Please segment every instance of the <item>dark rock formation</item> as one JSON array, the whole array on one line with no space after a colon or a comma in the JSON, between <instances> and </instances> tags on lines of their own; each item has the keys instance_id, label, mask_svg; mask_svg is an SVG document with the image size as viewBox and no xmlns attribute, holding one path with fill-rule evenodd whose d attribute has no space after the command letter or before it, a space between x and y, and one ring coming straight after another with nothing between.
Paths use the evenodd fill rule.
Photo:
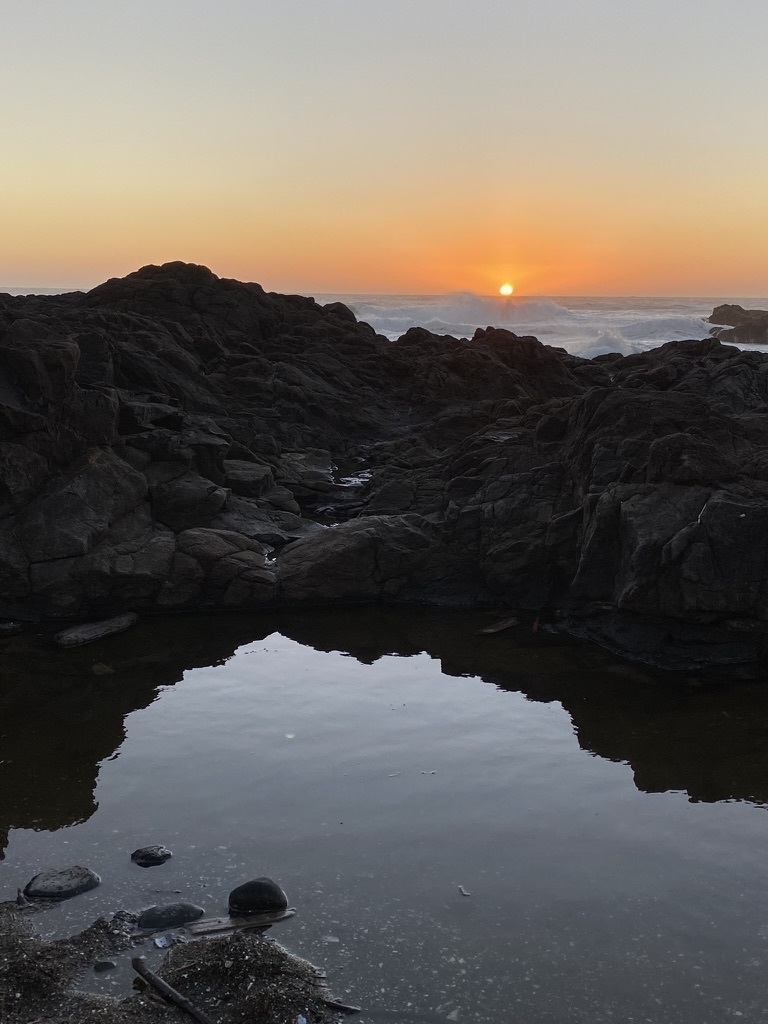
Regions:
<instances>
[{"instance_id":1,"label":"dark rock formation","mask_svg":"<svg viewBox=\"0 0 768 1024\"><path fill-rule=\"evenodd\" d=\"M759 656L768 625L768 454L768 357L707 340L673 343L647 353L585 360L500 329L478 330L470 341L438 336L417 328L390 344L343 306L265 292L257 285L219 279L203 267L171 264L148 268L85 293L40 297L0 296L0 619L100 618L125 613L351 602L417 602L501 605L559 621L565 628L655 663L683 667Z\"/></svg>"},{"instance_id":2,"label":"dark rock formation","mask_svg":"<svg viewBox=\"0 0 768 1024\"><path fill-rule=\"evenodd\" d=\"M712 335L718 339L736 344L768 344L768 311L755 309L747 310L737 304L723 304L716 307L709 319L711 323L718 325L728 325L728 327L719 326L711 330Z\"/></svg>"}]
</instances>

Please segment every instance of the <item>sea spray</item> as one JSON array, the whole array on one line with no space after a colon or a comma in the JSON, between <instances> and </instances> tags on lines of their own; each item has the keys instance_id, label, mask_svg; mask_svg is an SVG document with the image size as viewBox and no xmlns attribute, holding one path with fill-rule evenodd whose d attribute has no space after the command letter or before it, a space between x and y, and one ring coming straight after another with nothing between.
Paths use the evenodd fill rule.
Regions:
<instances>
[{"instance_id":1,"label":"sea spray","mask_svg":"<svg viewBox=\"0 0 768 1024\"><path fill-rule=\"evenodd\" d=\"M477 328L492 326L504 327L520 335L534 335L543 343L564 348L574 354L590 358L612 351L626 355L656 347L670 341L708 338L714 325L707 320L719 298L631 297L509 297L477 295L468 291L440 295L350 295L318 296L318 301L342 300L351 307L359 319L367 322L379 333L393 341L414 326L460 338L471 338ZM744 299L741 304L755 308L768 299Z\"/></svg>"}]
</instances>

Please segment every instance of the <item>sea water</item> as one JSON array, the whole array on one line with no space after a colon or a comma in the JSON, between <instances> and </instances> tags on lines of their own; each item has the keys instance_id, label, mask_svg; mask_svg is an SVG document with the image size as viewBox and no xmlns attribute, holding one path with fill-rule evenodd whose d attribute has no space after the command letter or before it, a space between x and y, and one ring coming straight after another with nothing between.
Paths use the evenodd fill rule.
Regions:
<instances>
[{"instance_id":1,"label":"sea water","mask_svg":"<svg viewBox=\"0 0 768 1024\"><path fill-rule=\"evenodd\" d=\"M142 621L131 631L82 648L63 650L29 636L5 640L0 732L0 899L10 899L37 871L79 863L102 875L101 887L33 917L36 928L47 937L71 933L101 914L182 900L199 904L209 917L225 913L229 890L254 875L271 875L285 887L298 916L274 929L275 939L325 969L335 996L365 1008L359 1024L412 1024L430 1015L464 1024L612 1024L719 1024L725 1020L765 1021L768 951L766 689L761 683L702 690L614 661L604 651L522 628L484 634L495 612L359 609ZM131 990L128 952L113 972L84 971L79 985L124 996ZM144 871L129 860L134 848L163 842L174 852L167 864ZM163 952L142 946L154 967Z\"/></svg>"},{"instance_id":2,"label":"sea water","mask_svg":"<svg viewBox=\"0 0 768 1024\"><path fill-rule=\"evenodd\" d=\"M519 335L533 335L545 344L561 347L576 355L588 358L613 351L626 355L656 347L670 341L709 338L714 325L708 319L716 305L726 302L739 304L747 308L768 308L768 297L522 297L481 296L467 291L443 295L332 295L316 296L319 302L344 301L359 319L369 323L377 332L393 340L413 326L423 327L434 333L467 338L478 328L493 326L503 327ZM768 346L750 346L767 350Z\"/></svg>"}]
</instances>

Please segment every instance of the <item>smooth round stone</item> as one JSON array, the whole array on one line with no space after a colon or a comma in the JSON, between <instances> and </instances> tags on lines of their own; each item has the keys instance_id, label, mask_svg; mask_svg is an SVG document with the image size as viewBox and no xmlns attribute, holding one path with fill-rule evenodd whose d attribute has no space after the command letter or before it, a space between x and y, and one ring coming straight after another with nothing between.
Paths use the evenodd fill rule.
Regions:
<instances>
[{"instance_id":1,"label":"smooth round stone","mask_svg":"<svg viewBox=\"0 0 768 1024\"><path fill-rule=\"evenodd\" d=\"M172 857L172 852L162 845L152 845L134 851L131 855L131 860L139 866L144 868L152 866L159 866Z\"/></svg>"},{"instance_id":2,"label":"smooth round stone","mask_svg":"<svg viewBox=\"0 0 768 1024\"><path fill-rule=\"evenodd\" d=\"M163 906L153 906L142 912L138 921L138 927L143 929L158 930L176 927L198 919L203 916L205 910L195 905L184 903L176 903Z\"/></svg>"},{"instance_id":3,"label":"smooth round stone","mask_svg":"<svg viewBox=\"0 0 768 1024\"><path fill-rule=\"evenodd\" d=\"M98 973L113 969L117 967L117 963L112 960L97 960L93 966L93 970Z\"/></svg>"},{"instance_id":4,"label":"smooth round stone","mask_svg":"<svg viewBox=\"0 0 768 1024\"><path fill-rule=\"evenodd\" d=\"M23 890L25 896L32 898L65 899L81 894L98 886L101 882L101 877L89 869L81 866L76 865L68 868L44 871L33 877Z\"/></svg>"},{"instance_id":5,"label":"smooth round stone","mask_svg":"<svg viewBox=\"0 0 768 1024\"><path fill-rule=\"evenodd\" d=\"M242 884L229 893L229 914L236 916L269 913L285 910L288 905L287 896L280 886L268 877L260 877Z\"/></svg>"}]
</instances>

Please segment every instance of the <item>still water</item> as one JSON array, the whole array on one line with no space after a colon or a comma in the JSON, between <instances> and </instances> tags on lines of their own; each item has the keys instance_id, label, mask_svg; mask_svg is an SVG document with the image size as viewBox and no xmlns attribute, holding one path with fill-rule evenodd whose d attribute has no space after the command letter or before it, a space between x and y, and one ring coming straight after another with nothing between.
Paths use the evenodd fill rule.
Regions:
<instances>
[{"instance_id":1,"label":"still water","mask_svg":"<svg viewBox=\"0 0 768 1024\"><path fill-rule=\"evenodd\" d=\"M34 918L44 935L65 935L105 912L185 899L201 904L211 916L225 912L230 888L263 873L282 883L298 916L274 930L277 940L325 969L336 997L365 1007L374 1023L377 1009L475 1022L715 1022L768 1019L768 688L755 684L708 688L621 665L599 651L518 628L490 635L477 632L500 616L451 612L357 610L286 615L148 621L121 636L75 651L58 651L42 637L1 641L0 731L0 899L8 899L42 868L82 863L101 874L103 886ZM133 848L164 842L175 854L164 866L143 871L129 862ZM103 991L127 990L127 970L84 980Z\"/></svg>"}]
</instances>

